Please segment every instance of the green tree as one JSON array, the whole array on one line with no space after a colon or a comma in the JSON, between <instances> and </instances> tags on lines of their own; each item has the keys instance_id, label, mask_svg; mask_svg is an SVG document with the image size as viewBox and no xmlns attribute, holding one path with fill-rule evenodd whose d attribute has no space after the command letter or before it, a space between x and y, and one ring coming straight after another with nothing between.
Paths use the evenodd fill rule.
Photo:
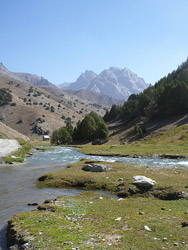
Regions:
<instances>
[{"instance_id":1,"label":"green tree","mask_svg":"<svg viewBox=\"0 0 188 250\"><path fill-rule=\"evenodd\" d=\"M98 116L95 112L92 112L85 116L85 117L81 122L79 121L74 129L73 136L73 140L76 141L81 142L85 142L90 141L94 139L103 139L107 140L108 138L108 129L102 117Z\"/></svg>"},{"instance_id":2,"label":"green tree","mask_svg":"<svg viewBox=\"0 0 188 250\"><path fill-rule=\"evenodd\" d=\"M99 124L95 133L95 138L98 139L103 139L108 140L109 136L108 129L105 123L104 122Z\"/></svg>"},{"instance_id":3,"label":"green tree","mask_svg":"<svg viewBox=\"0 0 188 250\"><path fill-rule=\"evenodd\" d=\"M114 103L114 106L113 104L110 111L106 111L106 113L103 118L105 122L108 122L120 116L121 112L121 109L118 105L117 107Z\"/></svg>"},{"instance_id":4,"label":"green tree","mask_svg":"<svg viewBox=\"0 0 188 250\"><path fill-rule=\"evenodd\" d=\"M59 145L59 135L58 130L54 130L56 131L53 131L51 138L51 144L58 145Z\"/></svg>"},{"instance_id":5,"label":"green tree","mask_svg":"<svg viewBox=\"0 0 188 250\"><path fill-rule=\"evenodd\" d=\"M72 137L67 130L66 127L63 127L57 130L53 131L51 138L51 143L56 145L67 144L72 142Z\"/></svg>"},{"instance_id":6,"label":"green tree","mask_svg":"<svg viewBox=\"0 0 188 250\"><path fill-rule=\"evenodd\" d=\"M66 121L66 128L70 135L73 136L74 129L70 121Z\"/></svg>"},{"instance_id":7,"label":"green tree","mask_svg":"<svg viewBox=\"0 0 188 250\"><path fill-rule=\"evenodd\" d=\"M83 137L83 141L88 141L93 139L96 129L96 125L95 121L93 117L89 115L86 115L84 119L82 121L80 125L80 135L82 139Z\"/></svg>"},{"instance_id":8,"label":"green tree","mask_svg":"<svg viewBox=\"0 0 188 250\"><path fill-rule=\"evenodd\" d=\"M69 133L65 127L61 127L63 128L60 128L58 132L58 136L59 144L64 144L71 143L72 141L72 137Z\"/></svg>"}]
</instances>

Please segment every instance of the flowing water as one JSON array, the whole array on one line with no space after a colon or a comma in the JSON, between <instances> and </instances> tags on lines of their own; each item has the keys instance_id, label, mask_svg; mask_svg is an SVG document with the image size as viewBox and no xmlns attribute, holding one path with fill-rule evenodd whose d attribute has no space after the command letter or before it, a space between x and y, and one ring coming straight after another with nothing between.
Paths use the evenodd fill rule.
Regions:
<instances>
[{"instance_id":1,"label":"flowing water","mask_svg":"<svg viewBox=\"0 0 188 250\"><path fill-rule=\"evenodd\" d=\"M86 158L98 160L103 160L111 162L120 161L118 162L136 163L151 164L155 166L182 167L188 167L188 161L182 160L153 159L145 158L137 158L115 157L89 156L83 154L74 150L74 148L64 147L58 147L53 150L45 151L46 152L36 151L32 157L26 159L24 164L7 165L0 165L0 227L1 231L0 238L0 249L6 250L6 239L5 241L6 224L7 220L11 219L15 214L25 211L29 211L34 209L33 207L26 205L29 203L36 203L41 204L47 199L54 198L60 195L76 195L84 191L81 190L60 188L62 189L48 188L40 189L36 187L35 183L40 176L48 172L61 169L66 168L67 164L79 161L82 158Z\"/></svg>"}]
</instances>

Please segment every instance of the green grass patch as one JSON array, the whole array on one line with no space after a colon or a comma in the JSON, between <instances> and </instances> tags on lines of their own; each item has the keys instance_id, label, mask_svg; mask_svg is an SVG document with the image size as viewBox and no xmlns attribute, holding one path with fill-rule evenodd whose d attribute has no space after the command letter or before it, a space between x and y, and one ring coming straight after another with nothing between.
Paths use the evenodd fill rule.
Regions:
<instances>
[{"instance_id":1,"label":"green grass patch","mask_svg":"<svg viewBox=\"0 0 188 250\"><path fill-rule=\"evenodd\" d=\"M51 145L50 142L51 141L33 141L31 142L34 147L40 146L38 147L43 146L47 146Z\"/></svg>"},{"instance_id":2,"label":"green grass patch","mask_svg":"<svg viewBox=\"0 0 188 250\"><path fill-rule=\"evenodd\" d=\"M143 250L148 249L152 250L161 249L188 249L188 243L187 239L188 231L188 227L182 227L181 222L188 220L188 214L184 214L187 209L188 201L184 200L172 201L164 201L151 198L129 198L121 200L92 192L87 192L75 197L60 197L49 205L54 210L48 210L49 204L44 204L43 210L21 213L8 222L8 241L11 242L17 237L18 240L23 240L29 244L29 249L43 249L47 250L56 249L69 249L78 248L79 250L94 249L107 249L112 250L116 249L135 250ZM146 231L143 226L148 226L152 231ZM12 234L12 230L16 231ZM178 246L173 245L178 243Z\"/></svg>"},{"instance_id":3,"label":"green grass patch","mask_svg":"<svg viewBox=\"0 0 188 250\"><path fill-rule=\"evenodd\" d=\"M153 144L149 143L136 142L131 144L121 145L117 144L113 145L108 144L100 145L96 145L96 146L88 144L86 145L81 145L79 149L75 149L86 154L91 155L122 156L132 156L136 154L140 156L153 157L153 155L160 155L164 154L175 155L177 154L181 156L187 156L188 150L188 146L186 145L163 145L155 144L155 140L152 140Z\"/></svg>"},{"instance_id":4,"label":"green grass patch","mask_svg":"<svg viewBox=\"0 0 188 250\"><path fill-rule=\"evenodd\" d=\"M91 172L82 170L83 164L94 162L92 161L83 159L79 162L72 164L66 169L56 171L48 173L44 175L39 178L38 187L57 187L55 188L69 187L80 188L88 190L95 190L99 189L118 194L120 197L135 196L145 196L149 197L154 196L160 199L177 199L182 196L178 194L182 192L182 191L187 192L186 188L187 184L188 169L178 168L180 169L159 169L154 167L150 168L143 164L132 164L118 163L100 162L100 164L109 165L112 167L112 170L105 172ZM156 181L157 185L156 185L150 190L139 190L133 183L131 178L136 175L143 175Z\"/></svg>"},{"instance_id":5,"label":"green grass patch","mask_svg":"<svg viewBox=\"0 0 188 250\"><path fill-rule=\"evenodd\" d=\"M13 162L20 163L24 162L24 158L19 157L13 158L10 156L6 156L8 157L3 157L3 160L5 163L12 164Z\"/></svg>"},{"instance_id":6,"label":"green grass patch","mask_svg":"<svg viewBox=\"0 0 188 250\"><path fill-rule=\"evenodd\" d=\"M169 137L171 137L183 132L188 130L188 125L183 125L181 126L180 126L176 128L166 132L159 138L163 139Z\"/></svg>"}]
</instances>

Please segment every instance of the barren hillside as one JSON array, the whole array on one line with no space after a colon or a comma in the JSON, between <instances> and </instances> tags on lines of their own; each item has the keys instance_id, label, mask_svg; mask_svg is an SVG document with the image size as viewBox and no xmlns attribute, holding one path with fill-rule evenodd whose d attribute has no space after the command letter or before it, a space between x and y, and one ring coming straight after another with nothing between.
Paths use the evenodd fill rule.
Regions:
<instances>
[{"instance_id":1,"label":"barren hillside","mask_svg":"<svg viewBox=\"0 0 188 250\"><path fill-rule=\"evenodd\" d=\"M64 125L67 120L71 120L74 126L78 120L82 120L86 113L93 111L97 112L99 114L104 115L106 108L96 104L89 102L68 94L66 94L61 90L50 88L38 88L31 85L27 83L22 82L0 75L0 88L5 88L11 90L12 100L11 104L0 107L0 121L11 128L31 138L36 137L45 133L51 134L53 130L54 130Z\"/></svg>"}]
</instances>

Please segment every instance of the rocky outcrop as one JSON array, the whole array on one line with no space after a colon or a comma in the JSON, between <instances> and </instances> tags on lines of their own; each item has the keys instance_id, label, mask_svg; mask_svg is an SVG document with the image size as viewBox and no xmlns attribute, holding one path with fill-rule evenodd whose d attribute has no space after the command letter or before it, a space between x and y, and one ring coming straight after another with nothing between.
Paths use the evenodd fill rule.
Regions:
<instances>
[{"instance_id":1,"label":"rocky outcrop","mask_svg":"<svg viewBox=\"0 0 188 250\"><path fill-rule=\"evenodd\" d=\"M95 172L104 172L108 171L112 169L112 167L108 165L98 164L90 163L92 164L85 164L83 165L82 170L86 171Z\"/></svg>"}]
</instances>

